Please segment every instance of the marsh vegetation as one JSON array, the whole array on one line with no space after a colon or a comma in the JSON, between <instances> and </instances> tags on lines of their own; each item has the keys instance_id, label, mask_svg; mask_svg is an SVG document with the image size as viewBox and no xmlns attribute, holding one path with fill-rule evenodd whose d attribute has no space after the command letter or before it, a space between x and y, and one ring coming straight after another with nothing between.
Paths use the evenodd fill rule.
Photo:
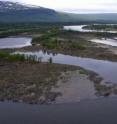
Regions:
<instances>
[{"instance_id":1,"label":"marsh vegetation","mask_svg":"<svg viewBox=\"0 0 117 124\"><path fill-rule=\"evenodd\" d=\"M98 30L111 31L117 31L117 25L115 24L116 25L112 24L108 25L110 24L101 24L103 25L98 24L94 24L92 25L88 25L83 27L83 29L94 30Z\"/></svg>"},{"instance_id":2,"label":"marsh vegetation","mask_svg":"<svg viewBox=\"0 0 117 124\"><path fill-rule=\"evenodd\" d=\"M79 67L70 66L62 64L63 65L56 64L52 56L49 57L45 63L43 56L39 56L35 55L39 50L45 51L46 57L52 52L56 58L57 53L62 54L67 56L69 55L78 57L89 58L101 59L106 60L117 61L117 56L110 51L110 47L105 46L103 47L99 44L91 42L90 43L90 39L97 38L110 37L114 37L117 35L110 33L88 32L80 32L69 30L63 30L62 25L60 24L55 24L54 26L50 24L14 24L16 25L8 24L4 25L1 24L0 32L0 36L3 37L14 35L17 36L32 36L32 46L25 47L12 49L1 49L0 52L0 100L9 100L21 102L32 103L51 103L56 101L56 98L64 96L65 95L58 91L59 87L58 86L58 82L61 81L61 86L65 86L69 85L69 91L71 92L71 87L72 85L75 89L78 85L79 93L82 86L87 87L88 84L94 84L94 89L95 93L93 92L96 97L101 96L109 96L116 92L117 86L113 84L109 86L101 84L101 82L104 79L95 73L85 70ZM20 54L11 54L16 51L23 52L29 52L29 53L33 51L35 54L29 54L28 56ZM53 92L53 87L57 90ZM89 88L88 92L87 94L91 92ZM80 82L84 82L81 86ZM87 86L84 84L88 82ZM73 75L76 73L75 78ZM77 83L73 83L74 80ZM81 97L83 93L85 93L81 92ZM48 55L46 55L47 51ZM74 89L74 91L78 90ZM71 99L71 97L68 98Z\"/></svg>"}]
</instances>

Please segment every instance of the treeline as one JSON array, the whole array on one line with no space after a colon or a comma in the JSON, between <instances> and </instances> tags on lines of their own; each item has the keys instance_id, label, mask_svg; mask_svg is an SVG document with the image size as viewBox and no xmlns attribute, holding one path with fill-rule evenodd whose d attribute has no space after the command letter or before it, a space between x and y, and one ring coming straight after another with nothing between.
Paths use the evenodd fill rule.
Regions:
<instances>
[{"instance_id":1,"label":"treeline","mask_svg":"<svg viewBox=\"0 0 117 124\"><path fill-rule=\"evenodd\" d=\"M31 33L42 32L42 33L50 29L57 28L62 28L62 24L57 23L53 24L49 23L0 23L0 37L6 37L12 35L16 35L22 33Z\"/></svg>"},{"instance_id":2,"label":"treeline","mask_svg":"<svg viewBox=\"0 0 117 124\"><path fill-rule=\"evenodd\" d=\"M97 25L93 24L93 25L84 26L83 29L96 30L103 30L108 31L113 30L117 30L117 25L111 25L113 24L107 25L108 24Z\"/></svg>"}]
</instances>

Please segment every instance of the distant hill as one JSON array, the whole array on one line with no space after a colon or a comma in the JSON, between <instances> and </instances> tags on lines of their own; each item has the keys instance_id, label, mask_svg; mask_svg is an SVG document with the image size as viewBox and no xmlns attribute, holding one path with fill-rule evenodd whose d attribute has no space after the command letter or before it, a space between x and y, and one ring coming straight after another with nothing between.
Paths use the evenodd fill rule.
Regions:
<instances>
[{"instance_id":1,"label":"distant hill","mask_svg":"<svg viewBox=\"0 0 117 124\"><path fill-rule=\"evenodd\" d=\"M116 23L117 21L117 14L73 14L57 12L57 11L50 9L38 6L34 6L23 4L5 1L0 1L0 22L76 22L74 23L90 22L88 23L92 22L99 23L97 22L106 23Z\"/></svg>"},{"instance_id":2,"label":"distant hill","mask_svg":"<svg viewBox=\"0 0 117 124\"><path fill-rule=\"evenodd\" d=\"M33 9L37 8L41 8L40 7L27 5L25 5L15 2L17 3L13 2L5 1L0 1L0 12L6 12L14 10L27 10L33 8L31 9L35 8Z\"/></svg>"},{"instance_id":3,"label":"distant hill","mask_svg":"<svg viewBox=\"0 0 117 124\"><path fill-rule=\"evenodd\" d=\"M26 5L18 3L11 2L1 1L0 2L0 22L38 22L39 20L39 22L43 21L41 22L46 21L44 22L53 21L51 22L55 21L60 20L59 18L59 14L55 11L51 9L46 8L37 6Z\"/></svg>"},{"instance_id":4,"label":"distant hill","mask_svg":"<svg viewBox=\"0 0 117 124\"><path fill-rule=\"evenodd\" d=\"M84 22L89 23L93 23L91 22L96 23L117 23L117 13L101 13L97 14L68 14L71 20L78 22L77 21L80 23Z\"/></svg>"}]
</instances>

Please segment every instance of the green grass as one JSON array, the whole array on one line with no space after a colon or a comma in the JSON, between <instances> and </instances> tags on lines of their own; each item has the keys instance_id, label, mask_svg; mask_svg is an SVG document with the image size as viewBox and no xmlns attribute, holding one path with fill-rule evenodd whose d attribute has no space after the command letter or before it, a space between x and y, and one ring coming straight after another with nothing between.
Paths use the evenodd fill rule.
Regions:
<instances>
[{"instance_id":1,"label":"green grass","mask_svg":"<svg viewBox=\"0 0 117 124\"><path fill-rule=\"evenodd\" d=\"M50 49L56 49L60 46L59 41L57 38L58 33L59 35L60 29L58 28L54 28L50 30L49 30L40 37L37 37L33 38L32 43L39 43L44 47Z\"/></svg>"},{"instance_id":2,"label":"green grass","mask_svg":"<svg viewBox=\"0 0 117 124\"><path fill-rule=\"evenodd\" d=\"M12 54L5 52L0 52L0 60L4 60L13 61L31 61L35 62L37 60L36 56L32 56L34 55L27 56L19 54Z\"/></svg>"},{"instance_id":3,"label":"green grass","mask_svg":"<svg viewBox=\"0 0 117 124\"><path fill-rule=\"evenodd\" d=\"M55 34L57 30L55 29L58 28L62 28L62 24L55 23L54 25L49 23L13 23L15 24L9 23L0 23L0 37L5 37L13 35L16 35L24 33L30 34L30 33L34 34L32 33L45 33L46 31L51 29L51 31L52 29Z\"/></svg>"},{"instance_id":4,"label":"green grass","mask_svg":"<svg viewBox=\"0 0 117 124\"><path fill-rule=\"evenodd\" d=\"M82 45L76 42L72 42L71 44L70 42L70 48L73 49L85 50L85 47Z\"/></svg>"},{"instance_id":5,"label":"green grass","mask_svg":"<svg viewBox=\"0 0 117 124\"><path fill-rule=\"evenodd\" d=\"M51 49L59 49L63 48L67 49L65 48L73 49L84 50L85 48L86 47L82 44L71 40L66 41L62 40L59 39L61 39L60 34L62 33L63 35L63 30L62 30L58 28L54 28L51 30L49 30L40 37L34 37L32 41L32 43L37 43L44 47L44 48Z\"/></svg>"}]
</instances>

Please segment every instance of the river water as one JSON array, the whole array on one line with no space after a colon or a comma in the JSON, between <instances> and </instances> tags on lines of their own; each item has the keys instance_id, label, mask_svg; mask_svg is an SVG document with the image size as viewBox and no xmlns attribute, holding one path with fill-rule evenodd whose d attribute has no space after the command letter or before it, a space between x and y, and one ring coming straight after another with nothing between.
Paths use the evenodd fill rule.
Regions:
<instances>
[{"instance_id":1,"label":"river water","mask_svg":"<svg viewBox=\"0 0 117 124\"><path fill-rule=\"evenodd\" d=\"M31 46L31 43L32 39L28 37L11 37L7 38L0 38L0 49L13 48L21 48L27 46Z\"/></svg>"},{"instance_id":2,"label":"river water","mask_svg":"<svg viewBox=\"0 0 117 124\"><path fill-rule=\"evenodd\" d=\"M75 25L73 26L64 26L65 31L66 30L70 30L82 32L98 32L102 33L100 32L104 33L102 32L113 33L117 33L117 31L112 31L98 30L94 30L84 29L82 28L88 25Z\"/></svg>"},{"instance_id":3,"label":"river water","mask_svg":"<svg viewBox=\"0 0 117 124\"><path fill-rule=\"evenodd\" d=\"M88 123L93 124L97 124L101 123L106 124L117 124L117 118L116 120L117 110L117 104L116 106L117 101L116 98L110 98L108 99L94 100L88 101L84 101L77 103L63 104L46 106L46 105L42 106L38 105L30 105L17 103L7 102L0 103L0 123L3 124L40 124L38 123L45 124L76 124L80 123L84 124ZM55 54L47 52L39 51L35 52L15 52L15 54L24 54L27 56L34 55L36 56L36 60L39 61L40 59L44 62L48 62L50 58L52 58L52 62L55 63L71 65L80 66L86 69L92 70L93 71L97 73L104 78L105 81L115 83L117 84L117 63L109 61L92 59L90 58L84 58L73 56L61 54ZM30 46L31 44L31 38L28 38L24 37L22 38L1 38L0 41L0 49L9 48L20 48L26 46Z\"/></svg>"},{"instance_id":4,"label":"river water","mask_svg":"<svg viewBox=\"0 0 117 124\"><path fill-rule=\"evenodd\" d=\"M102 33L100 32L104 33L102 32L113 33L117 33L117 31L111 31L97 30L93 30L83 29L84 26L87 26L85 25L77 25L75 26L64 26L65 31L66 30L69 30L83 32L98 32ZM111 38L113 39L109 38L104 38L106 37L99 39L98 38L90 39L89 41L103 44L109 45L115 47L117 47L117 38L115 37Z\"/></svg>"},{"instance_id":5,"label":"river water","mask_svg":"<svg viewBox=\"0 0 117 124\"><path fill-rule=\"evenodd\" d=\"M56 105L48 105L50 106L42 105L31 105L16 103L12 103L6 102L0 103L0 124L117 124L117 118L116 120L117 110L117 99L115 98L106 98L104 99L92 100L79 102L79 103L62 104Z\"/></svg>"},{"instance_id":6,"label":"river water","mask_svg":"<svg viewBox=\"0 0 117 124\"><path fill-rule=\"evenodd\" d=\"M61 54L56 54L40 51L36 51L38 52L16 52L13 54L24 54L26 56L31 56L29 55L35 56L37 61L41 59L41 61L46 62L48 62L51 57L53 63L62 64L72 65L76 66L80 66L86 69L93 71L97 73L102 77L103 77L106 82L110 82L115 83L117 84L117 63L115 62L108 61L102 60L98 60L90 58L85 58L73 56Z\"/></svg>"}]
</instances>

